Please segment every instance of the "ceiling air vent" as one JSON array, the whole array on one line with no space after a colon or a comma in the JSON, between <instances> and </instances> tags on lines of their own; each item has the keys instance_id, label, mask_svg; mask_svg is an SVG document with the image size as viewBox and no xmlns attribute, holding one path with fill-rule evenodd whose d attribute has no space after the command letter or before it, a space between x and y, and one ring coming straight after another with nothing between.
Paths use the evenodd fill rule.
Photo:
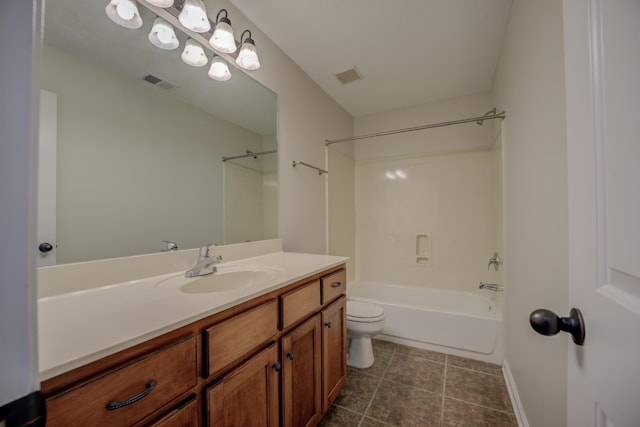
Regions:
<instances>
[{"instance_id":1,"label":"ceiling air vent","mask_svg":"<svg viewBox=\"0 0 640 427\"><path fill-rule=\"evenodd\" d=\"M174 88L175 86L153 75L149 74L145 76L141 79L155 86L165 90L169 90Z\"/></svg>"},{"instance_id":2,"label":"ceiling air vent","mask_svg":"<svg viewBox=\"0 0 640 427\"><path fill-rule=\"evenodd\" d=\"M358 68L354 67L353 68L340 73L335 74L335 77L343 84L345 84L353 82L359 80L363 78L361 74L357 69Z\"/></svg>"}]
</instances>

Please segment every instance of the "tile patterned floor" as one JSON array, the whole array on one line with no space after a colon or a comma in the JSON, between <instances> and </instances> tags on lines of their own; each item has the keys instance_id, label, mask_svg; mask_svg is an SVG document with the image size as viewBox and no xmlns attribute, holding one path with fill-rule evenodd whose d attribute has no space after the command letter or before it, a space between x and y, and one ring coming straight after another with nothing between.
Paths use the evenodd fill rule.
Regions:
<instances>
[{"instance_id":1,"label":"tile patterned floor","mask_svg":"<svg viewBox=\"0 0 640 427\"><path fill-rule=\"evenodd\" d=\"M512 408L500 366L455 356L395 344L379 340L374 340L375 365L367 369L348 368L348 379L346 385L319 425L323 427L381 427L385 426L454 427L518 427Z\"/></svg>"}]
</instances>

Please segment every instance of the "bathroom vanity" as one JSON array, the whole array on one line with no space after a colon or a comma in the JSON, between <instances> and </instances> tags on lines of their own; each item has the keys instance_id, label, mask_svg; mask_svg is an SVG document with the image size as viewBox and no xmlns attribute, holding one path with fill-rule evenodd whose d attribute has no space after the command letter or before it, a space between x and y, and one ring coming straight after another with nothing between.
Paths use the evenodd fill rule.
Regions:
<instances>
[{"instance_id":1,"label":"bathroom vanity","mask_svg":"<svg viewBox=\"0 0 640 427\"><path fill-rule=\"evenodd\" d=\"M46 397L48 426L98 425L209 426L312 426L318 423L346 382L346 271L343 257L275 252L221 264L218 273L193 279L183 278L184 272L137 279L127 283L47 296L40 299L40 326L45 322L59 323L57 327L42 328L41 347L42 394ZM82 298L95 298L96 307L80 310L86 318L74 320L85 323L73 326L78 334L58 329L71 324L65 319L70 313L58 313L58 320L52 307L75 297L80 304ZM133 312L124 297L128 286L133 298L149 290L139 312ZM118 308L119 302L123 309L112 313L111 324L101 317L100 304ZM120 327L130 322L135 332L121 332ZM117 302L109 299L109 290L116 294ZM84 341L74 350L75 340ZM48 336L56 330L59 337Z\"/></svg>"}]
</instances>

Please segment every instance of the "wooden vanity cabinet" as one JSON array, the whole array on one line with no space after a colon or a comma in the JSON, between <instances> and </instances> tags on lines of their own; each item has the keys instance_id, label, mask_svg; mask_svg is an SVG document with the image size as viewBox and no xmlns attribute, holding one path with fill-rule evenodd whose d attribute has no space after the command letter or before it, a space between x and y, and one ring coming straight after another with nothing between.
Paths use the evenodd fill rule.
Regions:
<instances>
[{"instance_id":1,"label":"wooden vanity cabinet","mask_svg":"<svg viewBox=\"0 0 640 427\"><path fill-rule=\"evenodd\" d=\"M321 380L322 358L321 344L322 346L320 316L316 314L286 335L281 338L282 376L282 403L283 427L302 427L315 426L320 420L322 416L322 406L321 395L322 387Z\"/></svg>"},{"instance_id":2,"label":"wooden vanity cabinet","mask_svg":"<svg viewBox=\"0 0 640 427\"><path fill-rule=\"evenodd\" d=\"M277 427L279 423L279 402L278 395L279 391L278 372L280 368L276 342L251 358L239 367L227 374L219 381L205 389L206 411L206 425L218 427L227 426L258 427Z\"/></svg>"},{"instance_id":3,"label":"wooden vanity cabinet","mask_svg":"<svg viewBox=\"0 0 640 427\"><path fill-rule=\"evenodd\" d=\"M194 427L200 425L200 415L198 410L197 395L193 394L185 401L180 404L156 421L149 424L149 427Z\"/></svg>"},{"instance_id":4,"label":"wooden vanity cabinet","mask_svg":"<svg viewBox=\"0 0 640 427\"><path fill-rule=\"evenodd\" d=\"M255 427L311 427L318 424L345 383L346 377L346 274L343 265L308 277L127 349L45 381L41 385L47 407L47 426L144 426L167 427L232 426Z\"/></svg>"},{"instance_id":5,"label":"wooden vanity cabinet","mask_svg":"<svg viewBox=\"0 0 640 427\"><path fill-rule=\"evenodd\" d=\"M105 425L114 426L134 424L186 392L197 384L196 351L196 337L191 335L166 347L161 348L140 358L89 378L47 399L47 426L94 426Z\"/></svg>"},{"instance_id":6,"label":"wooden vanity cabinet","mask_svg":"<svg viewBox=\"0 0 640 427\"><path fill-rule=\"evenodd\" d=\"M346 308L346 296L343 295L329 306L321 312L322 334L322 410L324 414L327 411L345 384L347 377L346 361L347 349Z\"/></svg>"}]
</instances>

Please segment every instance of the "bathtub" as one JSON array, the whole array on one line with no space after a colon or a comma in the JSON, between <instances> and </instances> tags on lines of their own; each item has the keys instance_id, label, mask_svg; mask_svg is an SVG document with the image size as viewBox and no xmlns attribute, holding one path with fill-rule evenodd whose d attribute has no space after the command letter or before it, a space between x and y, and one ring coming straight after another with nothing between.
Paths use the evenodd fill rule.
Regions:
<instances>
[{"instance_id":1,"label":"bathtub","mask_svg":"<svg viewBox=\"0 0 640 427\"><path fill-rule=\"evenodd\" d=\"M482 291L488 294L444 290L412 286L363 281L356 281L348 283L347 292L348 299L370 302L380 305L386 313L386 322L384 332L376 338L402 344L498 364L502 364L502 295L491 291Z\"/></svg>"}]
</instances>

